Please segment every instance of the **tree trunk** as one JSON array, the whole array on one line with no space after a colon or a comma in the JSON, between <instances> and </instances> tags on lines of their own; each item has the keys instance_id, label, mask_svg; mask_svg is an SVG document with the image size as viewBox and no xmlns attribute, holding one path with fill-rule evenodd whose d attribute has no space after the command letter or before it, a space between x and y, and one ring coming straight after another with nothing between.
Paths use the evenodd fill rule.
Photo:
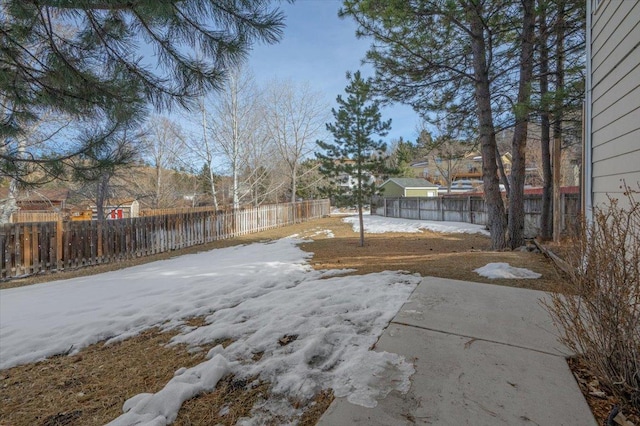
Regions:
<instances>
[{"instance_id":1,"label":"tree trunk","mask_svg":"<svg viewBox=\"0 0 640 426\"><path fill-rule=\"evenodd\" d=\"M510 188L509 179L505 172L504 165L502 158L502 157L497 146L496 147L496 157L498 168L500 180L504 186L506 194L510 194Z\"/></svg>"},{"instance_id":2,"label":"tree trunk","mask_svg":"<svg viewBox=\"0 0 640 426\"><path fill-rule=\"evenodd\" d=\"M544 240L550 240L552 236L553 225L552 224L552 177L550 143L550 115L547 97L548 91L549 54L547 45L548 41L548 32L546 10L546 0L538 0L539 8L539 23L540 33L539 37L540 61L540 81L541 109L541 156L543 176L542 207L540 229L540 237Z\"/></svg>"},{"instance_id":3,"label":"tree trunk","mask_svg":"<svg viewBox=\"0 0 640 426\"><path fill-rule=\"evenodd\" d=\"M496 250L505 248L505 210L500 191L497 171L496 152L497 148L491 105L491 98L490 85L486 54L486 44L482 16L482 4L480 2L468 11L472 34L472 48L475 83L475 94L479 127L479 136L483 161L483 172L484 194L488 217L488 225L491 237L491 247Z\"/></svg>"},{"instance_id":4,"label":"tree trunk","mask_svg":"<svg viewBox=\"0 0 640 426\"><path fill-rule=\"evenodd\" d=\"M239 132L239 117L238 94L238 84L237 77L232 72L230 85L231 89L231 117L233 129L232 132L232 145L231 149L232 153L232 176L233 180L232 193L232 201L234 210L239 208L239 190L238 186L239 150L240 137Z\"/></svg>"},{"instance_id":5,"label":"tree trunk","mask_svg":"<svg viewBox=\"0 0 640 426\"><path fill-rule=\"evenodd\" d=\"M17 193L18 195L17 180L11 177L8 190L7 199L3 201L0 205L0 225L2 225L10 222L11 217L13 213L19 210L17 206Z\"/></svg>"},{"instance_id":6,"label":"tree trunk","mask_svg":"<svg viewBox=\"0 0 640 426\"><path fill-rule=\"evenodd\" d=\"M528 132L530 101L530 84L532 79L535 24L535 0L521 0L523 7L523 23L520 56L520 70L518 96L518 100L515 110L515 116L516 120L512 144L512 163L510 187L508 226L510 248L514 249L521 246L525 243L524 234L524 186L526 174L526 147Z\"/></svg>"},{"instance_id":7,"label":"tree trunk","mask_svg":"<svg viewBox=\"0 0 640 426\"><path fill-rule=\"evenodd\" d=\"M451 170L451 159L449 158L447 162L447 194L450 194L451 192L452 181Z\"/></svg>"},{"instance_id":8,"label":"tree trunk","mask_svg":"<svg viewBox=\"0 0 640 426\"><path fill-rule=\"evenodd\" d=\"M19 191L18 186L18 180L21 173L21 168L22 164L20 160L24 158L26 147L26 142L23 137L19 137L18 142L16 159L19 160L14 163L14 166L18 169L14 170L15 174L10 178L8 190L7 198L4 202L0 204L0 225L8 223L11 219L12 213L19 211L17 204L17 199ZM8 144L7 142L6 145L0 148L0 153L4 153Z\"/></svg>"},{"instance_id":9,"label":"tree trunk","mask_svg":"<svg viewBox=\"0 0 640 426\"><path fill-rule=\"evenodd\" d=\"M358 206L359 221L360 231L360 247L364 247L364 233L363 212L363 208L362 203L359 203Z\"/></svg>"},{"instance_id":10,"label":"tree trunk","mask_svg":"<svg viewBox=\"0 0 640 426\"><path fill-rule=\"evenodd\" d=\"M209 179L210 189L213 199L214 209L217 211L219 209L218 204L216 193L215 178L215 176L211 168L209 166Z\"/></svg>"},{"instance_id":11,"label":"tree trunk","mask_svg":"<svg viewBox=\"0 0 640 426\"><path fill-rule=\"evenodd\" d=\"M156 173L156 187L154 204L154 208L158 209L160 205L161 191L161 172L162 174L160 162L156 160L155 175Z\"/></svg>"},{"instance_id":12,"label":"tree trunk","mask_svg":"<svg viewBox=\"0 0 640 426\"><path fill-rule=\"evenodd\" d=\"M558 0L558 17L555 25L556 39L556 81L554 107L553 139L553 235L554 241L558 242L560 238L561 228L561 196L560 191L561 181L561 146L562 124L563 102L562 92L564 88L564 11L565 7L564 0Z\"/></svg>"},{"instance_id":13,"label":"tree trunk","mask_svg":"<svg viewBox=\"0 0 640 426\"><path fill-rule=\"evenodd\" d=\"M202 95L200 104L202 116L203 138L203 143L207 150L208 151L207 156L209 172L209 181L211 193L213 200L214 208L217 212L218 208L218 204L216 192L215 182L215 178L212 167L211 154L209 153L210 149L208 148L207 139L207 129L206 110L204 104L204 95Z\"/></svg>"},{"instance_id":14,"label":"tree trunk","mask_svg":"<svg viewBox=\"0 0 640 426\"><path fill-rule=\"evenodd\" d=\"M291 202L294 203L296 202L297 182L297 164L294 164L294 165L291 170Z\"/></svg>"},{"instance_id":15,"label":"tree trunk","mask_svg":"<svg viewBox=\"0 0 640 426\"><path fill-rule=\"evenodd\" d=\"M96 204L96 210L97 220L99 224L103 224L106 219L104 208L104 205L107 198L108 189L110 177L104 172L100 177L97 183Z\"/></svg>"}]
</instances>

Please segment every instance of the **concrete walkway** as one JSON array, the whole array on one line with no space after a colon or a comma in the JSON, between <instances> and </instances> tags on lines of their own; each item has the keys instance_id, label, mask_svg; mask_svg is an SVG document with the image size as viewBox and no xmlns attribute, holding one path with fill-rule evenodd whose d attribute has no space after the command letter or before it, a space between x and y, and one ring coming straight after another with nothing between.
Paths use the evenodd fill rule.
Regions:
<instances>
[{"instance_id":1,"label":"concrete walkway","mask_svg":"<svg viewBox=\"0 0 640 426\"><path fill-rule=\"evenodd\" d=\"M398 353L414 363L416 373L411 377L411 389L405 394L394 391L371 409L351 404L344 398L337 398L318 423L325 426L370 425L506 425L593 426L597 425L565 361L566 351L557 341L554 328L548 314L538 302L546 293L529 290L429 277L423 280L380 338L374 350Z\"/></svg>"}]
</instances>

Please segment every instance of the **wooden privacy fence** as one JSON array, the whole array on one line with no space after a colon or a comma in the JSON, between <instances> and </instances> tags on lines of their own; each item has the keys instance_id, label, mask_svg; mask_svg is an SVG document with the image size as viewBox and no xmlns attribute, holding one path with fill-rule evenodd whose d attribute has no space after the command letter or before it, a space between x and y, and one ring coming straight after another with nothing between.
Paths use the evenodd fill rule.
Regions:
<instances>
[{"instance_id":1,"label":"wooden privacy fence","mask_svg":"<svg viewBox=\"0 0 640 426\"><path fill-rule=\"evenodd\" d=\"M484 200L481 195L460 195L456 196L424 197L377 198L372 203L371 212L380 216L423 220L463 222L484 225L488 224L488 217ZM537 194L525 195L524 203L525 213L525 236L534 237L539 233L542 208L542 196ZM561 198L562 232L572 232L578 225L580 206L580 195L572 193L563 193Z\"/></svg>"},{"instance_id":2,"label":"wooden privacy fence","mask_svg":"<svg viewBox=\"0 0 640 426\"><path fill-rule=\"evenodd\" d=\"M55 222L63 220L63 214L58 212L36 211L28 211L20 210L20 211L12 213L11 218L9 222L13 223L40 222Z\"/></svg>"},{"instance_id":3,"label":"wooden privacy fence","mask_svg":"<svg viewBox=\"0 0 640 426\"><path fill-rule=\"evenodd\" d=\"M326 216L330 211L329 200L313 200L293 203L267 205L244 209L224 211L204 209L176 214L164 214L127 219L109 220L100 224L95 221L14 223L4 225L0 230L0 248L2 255L0 262L0 278L5 279L52 271L57 271L113 262L150 255L192 246L305 221Z\"/></svg>"}]
</instances>

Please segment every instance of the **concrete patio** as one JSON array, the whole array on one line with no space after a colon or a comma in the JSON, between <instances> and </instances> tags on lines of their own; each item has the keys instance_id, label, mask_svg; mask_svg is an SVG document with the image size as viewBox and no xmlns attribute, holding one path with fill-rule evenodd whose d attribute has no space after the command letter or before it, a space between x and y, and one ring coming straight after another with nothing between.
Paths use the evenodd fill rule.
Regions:
<instances>
[{"instance_id":1,"label":"concrete patio","mask_svg":"<svg viewBox=\"0 0 640 426\"><path fill-rule=\"evenodd\" d=\"M411 387L405 395L395 390L371 409L349 403L345 398L337 398L318 423L325 426L370 425L511 425L596 426L596 422L566 362L567 350L558 343L554 326L540 302L546 293L530 290L429 277L423 280L380 338L374 350L398 353L413 363L416 371L411 380Z\"/></svg>"}]
</instances>

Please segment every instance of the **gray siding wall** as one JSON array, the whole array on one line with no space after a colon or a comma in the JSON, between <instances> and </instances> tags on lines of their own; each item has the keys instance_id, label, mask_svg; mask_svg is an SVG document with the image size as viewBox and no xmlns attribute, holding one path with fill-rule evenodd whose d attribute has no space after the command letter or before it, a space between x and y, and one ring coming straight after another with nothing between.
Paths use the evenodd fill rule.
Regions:
<instances>
[{"instance_id":1,"label":"gray siding wall","mask_svg":"<svg viewBox=\"0 0 640 426\"><path fill-rule=\"evenodd\" d=\"M640 0L601 0L599 7L593 11L592 26L592 175L593 206L598 206L607 200L607 194L619 198L622 191L621 187L623 178L629 186L637 189L640 179Z\"/></svg>"}]
</instances>

